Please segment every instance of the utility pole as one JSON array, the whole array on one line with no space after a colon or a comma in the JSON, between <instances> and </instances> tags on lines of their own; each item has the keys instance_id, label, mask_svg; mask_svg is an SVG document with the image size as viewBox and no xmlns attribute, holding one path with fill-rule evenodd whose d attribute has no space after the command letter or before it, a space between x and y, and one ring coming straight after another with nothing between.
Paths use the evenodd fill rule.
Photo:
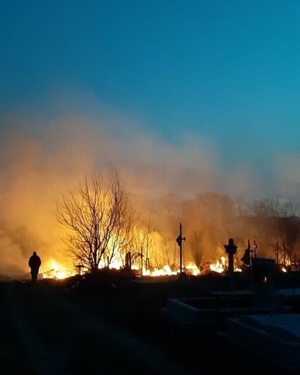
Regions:
<instances>
[{"instance_id":1,"label":"utility pole","mask_svg":"<svg viewBox=\"0 0 300 375\"><path fill-rule=\"evenodd\" d=\"M176 239L177 244L179 245L180 253L179 257L180 259L180 275L182 275L183 265L183 254L182 241L184 241L187 239L184 237L182 237L182 224L180 223L179 231L179 235Z\"/></svg>"}]
</instances>

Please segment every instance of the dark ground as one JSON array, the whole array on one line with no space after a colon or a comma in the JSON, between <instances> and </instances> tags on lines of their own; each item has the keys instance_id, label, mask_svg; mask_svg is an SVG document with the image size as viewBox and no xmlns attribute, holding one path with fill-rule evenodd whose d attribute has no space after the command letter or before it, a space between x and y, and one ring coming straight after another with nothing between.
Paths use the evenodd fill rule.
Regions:
<instances>
[{"instance_id":1,"label":"dark ground","mask_svg":"<svg viewBox=\"0 0 300 375\"><path fill-rule=\"evenodd\" d=\"M64 281L40 280L35 286L27 282L4 282L0 284L0 349L0 361L3 374L45 375L50 374L107 374L184 375L205 374L229 371L232 375L257 371L272 371L272 375L283 375L282 371L270 367L237 348L233 348L213 333L189 329L169 320L161 309L166 306L167 298L205 295L212 290L220 290L227 287L224 279L216 276L204 278L200 281L156 280L156 282L142 282L135 280L118 280L102 277L95 279L72 278Z\"/></svg>"}]
</instances>

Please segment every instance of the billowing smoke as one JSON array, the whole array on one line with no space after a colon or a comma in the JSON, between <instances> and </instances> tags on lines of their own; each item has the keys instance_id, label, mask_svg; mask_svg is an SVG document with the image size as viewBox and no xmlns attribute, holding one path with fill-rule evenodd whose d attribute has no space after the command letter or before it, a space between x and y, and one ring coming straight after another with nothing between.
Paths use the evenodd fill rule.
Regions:
<instances>
[{"instance_id":1,"label":"billowing smoke","mask_svg":"<svg viewBox=\"0 0 300 375\"><path fill-rule=\"evenodd\" d=\"M66 264L61 237L61 229L56 218L56 202L66 190L74 188L82 177L96 171L101 172L110 163L121 172L126 188L145 209L149 209L145 198L174 194L188 199L199 193L209 191L228 194L255 196L258 192L265 193L278 188L273 179L263 179L259 173L253 174L251 169L240 166L233 169L225 168L222 162L222 152L217 147L210 139L188 136L179 144L171 144L139 126L119 116L99 118L70 114L60 115L51 120L24 114L19 116L7 115L1 119L0 148L0 275L17 275L29 273L27 261L33 251L37 251L43 260L42 268L45 272L49 268L51 259ZM293 190L299 182L293 181ZM294 160L294 164L299 165L299 161Z\"/></svg>"}]
</instances>

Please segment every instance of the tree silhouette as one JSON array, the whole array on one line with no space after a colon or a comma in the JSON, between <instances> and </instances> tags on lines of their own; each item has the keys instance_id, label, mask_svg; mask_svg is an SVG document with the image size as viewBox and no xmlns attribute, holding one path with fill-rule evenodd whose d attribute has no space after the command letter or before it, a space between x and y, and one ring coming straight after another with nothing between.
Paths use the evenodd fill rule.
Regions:
<instances>
[{"instance_id":1,"label":"tree silhouette","mask_svg":"<svg viewBox=\"0 0 300 375\"><path fill-rule=\"evenodd\" d=\"M64 240L71 255L77 263L93 272L102 267L111 265L112 262L117 259L124 262L124 258L133 240L133 233L132 229L134 221L134 213L118 174L113 168L106 178L99 175L94 175L90 178L85 176L84 180L79 182L78 188L74 191L70 191L68 195L63 195L61 200L57 205L57 216L58 222L62 225L65 230L65 236Z\"/></svg>"}]
</instances>

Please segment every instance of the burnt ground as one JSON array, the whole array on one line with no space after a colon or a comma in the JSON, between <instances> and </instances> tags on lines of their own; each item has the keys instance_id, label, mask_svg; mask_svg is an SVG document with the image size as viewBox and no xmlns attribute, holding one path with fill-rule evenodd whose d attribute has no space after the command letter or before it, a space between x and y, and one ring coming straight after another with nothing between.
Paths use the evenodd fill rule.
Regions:
<instances>
[{"instance_id":1,"label":"burnt ground","mask_svg":"<svg viewBox=\"0 0 300 375\"><path fill-rule=\"evenodd\" d=\"M209 277L196 282L156 280L156 282L131 280L91 279L73 278L63 281L41 280L35 285L25 282L12 281L0 283L0 358L2 369L1 373L32 375L61 374L127 374L202 375L224 371L230 371L232 375L257 371L271 371L275 375L284 375L279 371L252 357L238 348L229 346L212 332L189 329L169 320L161 309L166 306L168 298L206 295L212 290L221 290L228 286L222 277Z\"/></svg>"}]
</instances>

